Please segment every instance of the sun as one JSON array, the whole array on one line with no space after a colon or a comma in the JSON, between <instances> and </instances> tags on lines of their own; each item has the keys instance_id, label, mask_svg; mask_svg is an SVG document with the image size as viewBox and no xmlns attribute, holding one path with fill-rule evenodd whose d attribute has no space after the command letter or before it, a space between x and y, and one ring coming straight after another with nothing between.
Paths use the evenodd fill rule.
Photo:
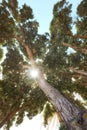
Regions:
<instances>
[{"instance_id":1,"label":"sun","mask_svg":"<svg viewBox=\"0 0 87 130\"><path fill-rule=\"evenodd\" d=\"M39 73L38 69L34 68L33 67L30 71L30 76L33 78L37 78L39 74Z\"/></svg>"}]
</instances>

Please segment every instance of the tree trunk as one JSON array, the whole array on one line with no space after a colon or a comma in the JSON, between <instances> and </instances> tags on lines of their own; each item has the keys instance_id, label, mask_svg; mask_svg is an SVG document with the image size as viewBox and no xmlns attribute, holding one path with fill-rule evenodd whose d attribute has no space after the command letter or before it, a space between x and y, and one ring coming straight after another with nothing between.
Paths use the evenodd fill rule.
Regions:
<instances>
[{"instance_id":1,"label":"tree trunk","mask_svg":"<svg viewBox=\"0 0 87 130\"><path fill-rule=\"evenodd\" d=\"M72 103L66 98L56 89L53 87L48 83L47 82L44 78L42 73L39 70L39 74L37 78L37 83L38 81L39 86L41 89L49 99L58 113L59 111L64 121L65 122L68 129L69 130L87 130L87 111L83 110L82 110L76 106ZM30 60L31 65L32 69L34 67L38 69L36 65L35 64L32 51L29 47L25 42L21 41L21 39L17 37L18 40L23 46L26 50L28 57Z\"/></svg>"},{"instance_id":2,"label":"tree trunk","mask_svg":"<svg viewBox=\"0 0 87 130\"><path fill-rule=\"evenodd\" d=\"M65 122L68 129L69 130L87 130L87 111L82 110L77 106L76 106L72 103L59 92L58 90L53 87L48 83L47 82L41 74L40 74L38 78L38 82L39 86L41 89L46 95L54 106L54 107L58 113L59 111L64 121Z\"/></svg>"}]
</instances>

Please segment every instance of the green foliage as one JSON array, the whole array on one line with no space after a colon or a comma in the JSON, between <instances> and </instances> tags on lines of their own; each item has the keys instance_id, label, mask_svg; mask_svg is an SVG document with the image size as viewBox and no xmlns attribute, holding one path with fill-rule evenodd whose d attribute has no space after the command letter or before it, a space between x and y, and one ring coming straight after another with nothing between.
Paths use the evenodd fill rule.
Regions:
<instances>
[{"instance_id":1,"label":"green foliage","mask_svg":"<svg viewBox=\"0 0 87 130\"><path fill-rule=\"evenodd\" d=\"M22 123L23 121L24 115L24 111L22 111L18 113L18 115L16 123L18 125Z\"/></svg>"},{"instance_id":2,"label":"green foliage","mask_svg":"<svg viewBox=\"0 0 87 130\"><path fill-rule=\"evenodd\" d=\"M83 53L87 48L87 38L81 40L81 36L87 36L87 21L86 0L83 0L77 8L77 13L78 15L73 25L73 20L71 16L71 4L65 0L58 2L54 5L53 14L53 18L50 25L50 35L47 33L42 35L38 34L38 26L39 26L38 22L33 19L33 13L31 7L25 4L20 8L19 8L17 0L9 0L7 1L3 0L0 6L0 44L6 46L8 51L7 52L6 57L2 64L3 70L3 80L0 80L0 124L3 120L7 120L4 124L8 127L10 127L15 119L17 119L16 124L22 123L24 117L26 112L29 118L31 118L44 109L44 113L45 125L48 119L52 114L55 110L51 104L47 102L48 100L44 94L39 88L36 81L33 81L30 76L27 76L26 73L29 70L23 70L22 66L25 63L30 66L26 51L23 47L18 39L19 38L29 46L33 53L35 60L40 59L43 61L36 64L41 68L40 64L44 67L44 72L46 75L47 81L57 89L69 99L73 103L83 107L85 105L81 103L77 103L74 99L73 93L75 92L80 94L85 101L87 98L87 76L71 71L71 67L78 71L79 70L82 72L87 72L87 53ZM77 50L75 53L70 52L70 54L67 53L69 46ZM72 31L74 25L76 29L76 35L74 35ZM2 56L2 51L0 48L0 59ZM68 44L68 46L64 46L63 42ZM66 130L62 125L61 129Z\"/></svg>"},{"instance_id":3,"label":"green foliage","mask_svg":"<svg viewBox=\"0 0 87 130\"><path fill-rule=\"evenodd\" d=\"M85 0L81 1L81 2L77 9L77 14L81 17L86 17L87 15L87 0Z\"/></svg>"},{"instance_id":4,"label":"green foliage","mask_svg":"<svg viewBox=\"0 0 87 130\"><path fill-rule=\"evenodd\" d=\"M59 44L64 41L67 40L68 37L66 35L71 32L71 27L72 19L70 15L71 11L71 3L70 5L67 1L66 3L66 0L63 0L59 2L54 5L53 14L53 19L52 19L50 28L51 34L51 39L53 43L57 43L55 42L58 41L57 44Z\"/></svg>"},{"instance_id":5,"label":"green foliage","mask_svg":"<svg viewBox=\"0 0 87 130\"><path fill-rule=\"evenodd\" d=\"M54 112L55 112L55 110L51 103L50 102L46 102L46 105L45 103L43 112L44 120L44 124L45 126L48 122L49 117L52 117Z\"/></svg>"},{"instance_id":6,"label":"green foliage","mask_svg":"<svg viewBox=\"0 0 87 130\"><path fill-rule=\"evenodd\" d=\"M62 0L54 5L53 13L53 17L52 21L50 25L51 37L51 43L49 47L49 53L47 53L44 63L48 69L46 69L47 76L48 82L52 84L52 85L63 93L67 96L67 89L70 94L68 97L69 99L71 94L72 96L74 91L75 92L79 93L84 99L87 99L86 92L86 87L87 83L86 81L86 77L74 72L70 70L70 68L74 68L78 70L83 70L84 72L87 70L86 63L87 58L87 54L81 53L81 49L87 48L87 44L86 46L87 41L86 39L82 39L82 40L78 37L72 37L72 20L70 13L71 13L71 4L65 1L67 0ZM81 35L81 34L86 36L86 33L85 33L87 30L85 26L87 24L86 19L87 21L87 17L86 16L84 21L84 14L82 18L82 15L80 20L80 17L78 22L76 18L76 26L77 24L79 29L76 33ZM75 52L77 53L70 53L68 56L68 53L67 53L69 45L73 47L74 45L79 50ZM81 7L84 7L83 1L81 4L81 5L82 6L78 5L79 10L83 8ZM64 46L63 43L68 43L68 46ZM82 24L79 24L79 20L80 22ZM73 96L70 97L73 99ZM72 80L75 79L75 81ZM82 29L81 27L82 25Z\"/></svg>"},{"instance_id":7,"label":"green foliage","mask_svg":"<svg viewBox=\"0 0 87 130\"><path fill-rule=\"evenodd\" d=\"M33 18L32 11L32 10L29 6L28 7L25 3L22 8L21 10L20 8L20 12L21 22L25 22L26 20L31 19Z\"/></svg>"},{"instance_id":8,"label":"green foliage","mask_svg":"<svg viewBox=\"0 0 87 130\"><path fill-rule=\"evenodd\" d=\"M87 10L86 12L87 8L87 0L83 0L80 4L77 9L78 18L76 24L78 34L83 34L81 35L86 36L87 34Z\"/></svg>"},{"instance_id":9,"label":"green foliage","mask_svg":"<svg viewBox=\"0 0 87 130\"><path fill-rule=\"evenodd\" d=\"M0 48L0 61L3 57L3 50L4 49Z\"/></svg>"},{"instance_id":10,"label":"green foliage","mask_svg":"<svg viewBox=\"0 0 87 130\"><path fill-rule=\"evenodd\" d=\"M10 39L13 38L14 34L14 22L12 18L10 16L9 20L8 18L10 15L10 14L4 6L2 6L4 5L0 6L0 44L4 44L5 40L6 41L12 40ZM9 35L10 33L10 37ZM5 21L5 22L4 23L4 21Z\"/></svg>"},{"instance_id":11,"label":"green foliage","mask_svg":"<svg viewBox=\"0 0 87 130\"><path fill-rule=\"evenodd\" d=\"M28 83L26 83L26 78L24 74L23 69L21 66L21 64L23 61L23 57L20 53L18 49L13 45L8 45L8 52L6 56L6 58L2 64L3 68L3 79L4 80L0 81L0 103L2 107L0 107L0 120L1 118L0 123L8 114L9 113L14 113L12 117L10 117L9 121L12 125L12 123L15 119L17 117L16 125L17 123L17 125L21 123L22 123L23 119L25 115L25 112L27 112L27 115L30 119L38 113L42 111L44 103L45 103L47 99L46 98L42 91L40 90L35 82L33 84L31 80L28 76ZM17 115L16 113L17 111ZM7 123L6 125L8 125Z\"/></svg>"},{"instance_id":12,"label":"green foliage","mask_svg":"<svg viewBox=\"0 0 87 130\"><path fill-rule=\"evenodd\" d=\"M66 126L63 122L61 125L60 123L60 127L59 130L67 130Z\"/></svg>"}]
</instances>

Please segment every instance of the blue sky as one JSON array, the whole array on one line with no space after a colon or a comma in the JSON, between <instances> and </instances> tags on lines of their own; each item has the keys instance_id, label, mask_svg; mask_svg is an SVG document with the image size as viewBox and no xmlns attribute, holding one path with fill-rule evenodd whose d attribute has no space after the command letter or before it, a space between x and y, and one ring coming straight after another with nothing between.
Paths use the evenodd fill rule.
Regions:
<instances>
[{"instance_id":1,"label":"blue sky","mask_svg":"<svg viewBox=\"0 0 87 130\"><path fill-rule=\"evenodd\" d=\"M44 33L49 31L49 26L52 19L52 12L54 4L60 0L18 0L20 5L23 5L25 3L28 5L33 9L33 13L35 18L39 23L39 33ZM73 15L74 19L76 16L74 12L76 11L76 7L80 2L82 0L69 0L71 4L72 2L73 6Z\"/></svg>"},{"instance_id":2,"label":"blue sky","mask_svg":"<svg viewBox=\"0 0 87 130\"><path fill-rule=\"evenodd\" d=\"M58 2L59 1L61 0L18 0L19 4L19 6L23 5L25 3L30 6L33 10L33 12L35 20L37 20L38 23L39 21L39 30L38 30L40 34L42 34L46 32L49 32L49 29L50 23L52 19L52 12L54 4ZM75 19L76 16L74 12L76 11L76 6L83 0L68 0L69 2L73 4L73 14L72 14ZM0 1L1 3L1 0Z\"/></svg>"},{"instance_id":3,"label":"blue sky","mask_svg":"<svg viewBox=\"0 0 87 130\"><path fill-rule=\"evenodd\" d=\"M39 33L41 33L48 32L49 28L49 25L52 18L52 13L53 5L58 1L56 0L19 0L19 4L22 5L24 4L22 3L27 3L27 5L28 5L33 9L33 13L35 18L39 23Z\"/></svg>"}]
</instances>

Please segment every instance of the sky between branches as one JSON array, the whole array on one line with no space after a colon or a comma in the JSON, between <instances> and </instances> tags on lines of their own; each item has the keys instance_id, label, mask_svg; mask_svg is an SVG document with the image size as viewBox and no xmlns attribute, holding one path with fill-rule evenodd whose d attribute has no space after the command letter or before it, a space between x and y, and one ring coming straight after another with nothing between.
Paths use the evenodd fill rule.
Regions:
<instances>
[{"instance_id":1,"label":"sky between branches","mask_svg":"<svg viewBox=\"0 0 87 130\"><path fill-rule=\"evenodd\" d=\"M61 0L18 0L20 6L24 4L25 3L30 6L33 10L34 17L39 23L39 30L38 30L40 34L42 34L46 32L49 32L49 28L51 20L52 20L52 15L53 17L52 13L54 4L55 4L59 1ZM76 17L76 13L75 15L77 5L83 0L74 0L76 1L72 0L67 0L74 5L72 7L73 13L72 15L75 20Z\"/></svg>"}]
</instances>

